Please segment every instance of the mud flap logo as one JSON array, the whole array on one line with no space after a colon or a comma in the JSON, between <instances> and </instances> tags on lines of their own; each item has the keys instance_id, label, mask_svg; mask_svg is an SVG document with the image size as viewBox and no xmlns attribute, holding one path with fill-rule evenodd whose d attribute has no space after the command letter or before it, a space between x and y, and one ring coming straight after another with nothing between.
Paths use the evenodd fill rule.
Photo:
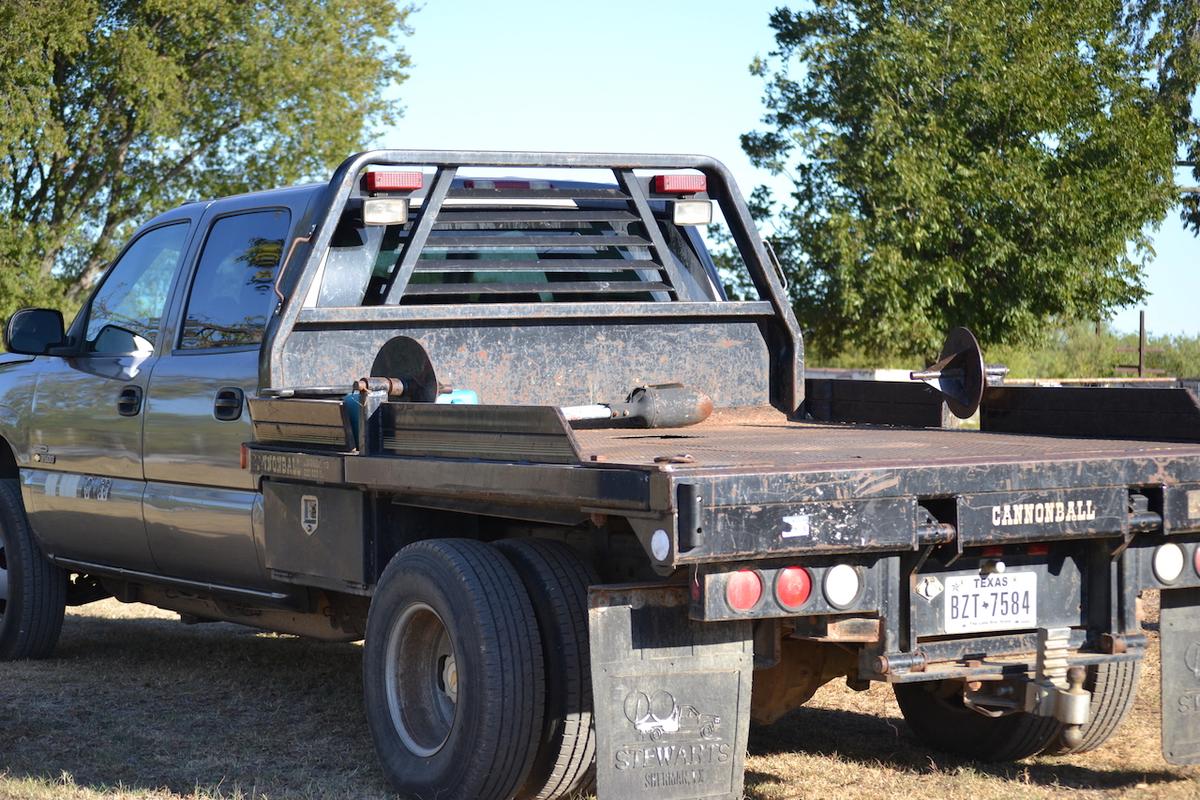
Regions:
<instances>
[{"instance_id":1,"label":"mud flap logo","mask_svg":"<svg viewBox=\"0 0 1200 800\"><path fill-rule=\"evenodd\" d=\"M312 536L316 532L319 522L319 504L317 496L305 495L301 499L301 527L307 535Z\"/></svg>"},{"instance_id":2,"label":"mud flap logo","mask_svg":"<svg viewBox=\"0 0 1200 800\"><path fill-rule=\"evenodd\" d=\"M1186 649L1184 657L1184 665L1193 675L1196 680L1200 682L1200 641L1195 641Z\"/></svg>"}]
</instances>

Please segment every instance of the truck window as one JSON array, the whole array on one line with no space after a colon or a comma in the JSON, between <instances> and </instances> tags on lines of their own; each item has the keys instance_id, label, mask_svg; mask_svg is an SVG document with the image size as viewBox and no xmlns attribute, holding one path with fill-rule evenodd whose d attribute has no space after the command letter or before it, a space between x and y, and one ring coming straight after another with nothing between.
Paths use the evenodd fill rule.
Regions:
<instances>
[{"instance_id":1,"label":"truck window","mask_svg":"<svg viewBox=\"0 0 1200 800\"><path fill-rule=\"evenodd\" d=\"M156 228L143 234L131 243L110 270L90 304L85 339L88 352L104 354L121 354L152 350L155 343L170 286L186 242L189 223L181 222Z\"/></svg>"},{"instance_id":2,"label":"truck window","mask_svg":"<svg viewBox=\"0 0 1200 800\"><path fill-rule=\"evenodd\" d=\"M290 223L289 213L283 209L244 213L218 219L211 227L197 268L189 296L179 345L180 349L202 349L258 345L274 300L272 288Z\"/></svg>"}]
</instances>

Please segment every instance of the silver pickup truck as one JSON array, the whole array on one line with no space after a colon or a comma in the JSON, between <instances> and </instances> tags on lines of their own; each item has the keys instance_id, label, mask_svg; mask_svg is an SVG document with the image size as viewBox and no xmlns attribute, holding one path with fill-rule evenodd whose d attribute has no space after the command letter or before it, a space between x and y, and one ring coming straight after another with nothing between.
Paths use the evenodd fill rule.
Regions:
<instances>
[{"instance_id":1,"label":"silver pickup truck","mask_svg":"<svg viewBox=\"0 0 1200 800\"><path fill-rule=\"evenodd\" d=\"M907 384L805 379L801 333L774 265L726 168L709 157L384 150L351 156L326 183L185 204L136 231L69 328L55 310L25 309L8 320L0 379L0 659L50 657L68 606L107 597L328 640L364 640L365 709L384 775L406 798L560 798L596 790L601 798L741 798L748 724L774 722L831 679L892 684L913 734L933 747L994 761L1090 750L1114 735L1133 698L1145 647L1136 600L1144 589L1162 590L1164 755L1175 764L1200 762L1200 409L1184 389L1047 389L996 385L971 334L957 329L937 363ZM725 223L750 297L732 298L704 243L704 225ZM943 428L947 411L981 414L979 431Z\"/></svg>"}]
</instances>

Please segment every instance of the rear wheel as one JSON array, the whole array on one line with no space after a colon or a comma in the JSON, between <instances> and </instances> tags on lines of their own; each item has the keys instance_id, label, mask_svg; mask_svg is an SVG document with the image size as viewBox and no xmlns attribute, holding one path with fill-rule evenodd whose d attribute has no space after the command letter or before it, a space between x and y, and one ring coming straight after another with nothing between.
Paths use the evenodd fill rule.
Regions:
<instances>
[{"instance_id":1,"label":"rear wheel","mask_svg":"<svg viewBox=\"0 0 1200 800\"><path fill-rule=\"evenodd\" d=\"M520 800L549 800L590 792L594 779L595 737L592 722L592 703L587 615L587 591L590 584L598 582L594 572L565 544L546 540L521 539L498 542L497 546L515 567L530 595L542 638L546 687L545 715L538 752L528 778L516 797Z\"/></svg>"},{"instance_id":2,"label":"rear wheel","mask_svg":"<svg viewBox=\"0 0 1200 800\"><path fill-rule=\"evenodd\" d=\"M1060 737L1051 742L1045 752L1054 755L1062 755L1087 752L1101 746L1113 735L1132 707L1135 700L1141 665L1140 661L1120 661L1089 666L1084 686L1091 694L1089 722L1081 727L1079 743L1071 747Z\"/></svg>"},{"instance_id":3,"label":"rear wheel","mask_svg":"<svg viewBox=\"0 0 1200 800\"><path fill-rule=\"evenodd\" d=\"M916 737L931 747L981 761L1009 761L1022 759L1041 752L1060 735L1062 725L1052 717L1041 717L1022 712L993 718L985 716L967 707L962 700L961 681L946 680L894 685L895 695L906 722Z\"/></svg>"},{"instance_id":4,"label":"rear wheel","mask_svg":"<svg viewBox=\"0 0 1200 800\"><path fill-rule=\"evenodd\" d=\"M401 550L384 571L370 606L364 652L364 690L367 718L383 770L394 788L406 798L506 800L524 783L532 764L541 728L544 687L540 641L531 603L513 567L490 546L471 540L449 539L416 543Z\"/></svg>"},{"instance_id":5,"label":"rear wheel","mask_svg":"<svg viewBox=\"0 0 1200 800\"><path fill-rule=\"evenodd\" d=\"M68 574L50 563L41 552L34 540L27 521L17 481L4 479L0 484L0 660L36 659L50 656L57 644L64 618Z\"/></svg>"}]
</instances>

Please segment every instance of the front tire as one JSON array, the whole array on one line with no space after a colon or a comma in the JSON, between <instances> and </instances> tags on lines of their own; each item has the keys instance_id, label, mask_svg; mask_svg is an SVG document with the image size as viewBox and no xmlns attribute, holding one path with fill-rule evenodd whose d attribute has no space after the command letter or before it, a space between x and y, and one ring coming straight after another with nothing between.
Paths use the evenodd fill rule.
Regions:
<instances>
[{"instance_id":1,"label":"front tire","mask_svg":"<svg viewBox=\"0 0 1200 800\"><path fill-rule=\"evenodd\" d=\"M64 619L67 585L67 574L49 562L41 552L34 539L26 517L17 480L1 480L0 485L0 660L40 659L51 656L57 643Z\"/></svg>"},{"instance_id":2,"label":"front tire","mask_svg":"<svg viewBox=\"0 0 1200 800\"><path fill-rule=\"evenodd\" d=\"M493 548L473 540L447 539L415 543L401 550L383 572L370 606L364 654L364 689L367 718L383 770L392 786L405 798L507 800L519 789L530 771L541 730L544 687L541 644L532 605L515 570Z\"/></svg>"},{"instance_id":3,"label":"front tire","mask_svg":"<svg viewBox=\"0 0 1200 800\"><path fill-rule=\"evenodd\" d=\"M1062 726L1054 717L1041 717L1022 712L994 718L986 717L965 706L962 701L961 681L946 680L893 685L895 696L907 724L918 739L933 748L980 761L1015 761L1040 753L1060 736Z\"/></svg>"}]
</instances>

